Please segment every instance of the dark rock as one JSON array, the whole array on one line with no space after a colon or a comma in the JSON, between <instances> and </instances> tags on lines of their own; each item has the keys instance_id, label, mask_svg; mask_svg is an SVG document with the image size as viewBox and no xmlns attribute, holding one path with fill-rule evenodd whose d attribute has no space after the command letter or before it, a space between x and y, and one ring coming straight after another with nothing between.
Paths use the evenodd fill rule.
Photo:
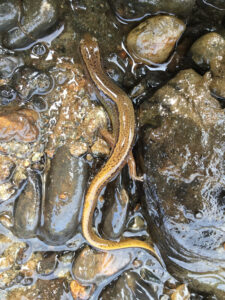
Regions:
<instances>
[{"instance_id":1,"label":"dark rock","mask_svg":"<svg viewBox=\"0 0 225 300\"><path fill-rule=\"evenodd\" d=\"M144 183L149 222L152 236L158 246L169 271L176 278L187 283L194 290L215 295L220 299L224 297L225 283L224 271L225 261L224 240L225 236L224 223L224 176L225 172L224 165L225 142L224 135L225 117L218 101L212 97L204 78L199 75L192 70L184 70L179 73L162 88L157 91L149 101L142 104L140 114L141 122L145 127L143 138L143 150L144 158L142 166L146 175L146 179Z\"/></svg>"},{"instance_id":2,"label":"dark rock","mask_svg":"<svg viewBox=\"0 0 225 300\"><path fill-rule=\"evenodd\" d=\"M17 236L24 238L30 238L35 236L37 228L39 223L41 210L42 192L42 180L40 174L32 170L28 170L28 176L27 183L23 191L15 203L14 212L14 230Z\"/></svg>"},{"instance_id":3,"label":"dark rock","mask_svg":"<svg viewBox=\"0 0 225 300\"><path fill-rule=\"evenodd\" d=\"M32 101L33 107L37 112L42 112L46 110L47 110L48 106L47 103L42 97L38 96L36 96L36 95L32 97Z\"/></svg>"},{"instance_id":4,"label":"dark rock","mask_svg":"<svg viewBox=\"0 0 225 300\"><path fill-rule=\"evenodd\" d=\"M128 271L123 274L120 278L111 285L106 288L102 293L100 297L100 299L105 300L134 300L139 299L137 300L156 299L162 299L160 298L159 298L162 291L158 291L158 284L155 283L154 280L152 282L148 281L147 282L142 279L140 275L134 272L130 271Z\"/></svg>"},{"instance_id":5,"label":"dark rock","mask_svg":"<svg viewBox=\"0 0 225 300\"><path fill-rule=\"evenodd\" d=\"M45 45L41 43L37 43L39 44L34 45L32 49L32 54L38 57L40 57L46 54L47 50Z\"/></svg>"},{"instance_id":6,"label":"dark rock","mask_svg":"<svg viewBox=\"0 0 225 300\"><path fill-rule=\"evenodd\" d=\"M4 85L0 86L0 105L7 105L12 102L12 101L16 99L16 95L17 95L16 91L14 89L7 85Z\"/></svg>"},{"instance_id":7,"label":"dark rock","mask_svg":"<svg viewBox=\"0 0 225 300\"><path fill-rule=\"evenodd\" d=\"M0 32L2 31L6 31L18 24L17 23L19 19L20 12L20 8L19 1L15 0L2 0L0 4Z\"/></svg>"},{"instance_id":8,"label":"dark rock","mask_svg":"<svg viewBox=\"0 0 225 300\"><path fill-rule=\"evenodd\" d=\"M82 158L71 157L68 147L64 146L59 148L51 162L51 167L46 180L46 194L44 206L44 223L41 229L41 236L47 243L59 245L64 243L68 240L73 237L77 230L77 226L79 223L79 217L83 198L87 183L87 170L88 166Z\"/></svg>"},{"instance_id":9,"label":"dark rock","mask_svg":"<svg viewBox=\"0 0 225 300\"><path fill-rule=\"evenodd\" d=\"M195 0L186 0L182 1L178 0L144 0L146 1L138 0L132 0L126 1L126 3L122 0L109 0L112 8L119 18L123 21L127 22L132 21L136 21L141 18L142 18L146 15L151 15L158 12L165 12L175 14L175 15L185 17L191 14L193 8L195 4Z\"/></svg>"},{"instance_id":10,"label":"dark rock","mask_svg":"<svg viewBox=\"0 0 225 300\"><path fill-rule=\"evenodd\" d=\"M26 47L33 43L38 39L48 34L53 31L52 27L56 24L58 16L57 7L57 2L53 0L39 0L32 2L28 0L24 0L22 3L23 7L23 15L22 22L19 27L14 28L5 35L3 39L3 43L6 48L13 49L17 49Z\"/></svg>"},{"instance_id":11,"label":"dark rock","mask_svg":"<svg viewBox=\"0 0 225 300\"><path fill-rule=\"evenodd\" d=\"M57 254L54 252L47 252L43 254L43 258L42 260L38 262L37 269L38 274L45 275L45 276L51 274L55 270L57 263Z\"/></svg>"},{"instance_id":12,"label":"dark rock","mask_svg":"<svg viewBox=\"0 0 225 300\"><path fill-rule=\"evenodd\" d=\"M3 78L7 78L11 77L16 69L24 64L22 58L8 55L0 55L0 76Z\"/></svg>"},{"instance_id":13,"label":"dark rock","mask_svg":"<svg viewBox=\"0 0 225 300\"><path fill-rule=\"evenodd\" d=\"M38 94L47 94L53 87L53 80L52 76L46 73L47 72L40 71L34 68L24 67L20 67L22 68L17 69L12 79L14 88L18 93L21 99L25 100L29 100L33 95Z\"/></svg>"},{"instance_id":14,"label":"dark rock","mask_svg":"<svg viewBox=\"0 0 225 300\"><path fill-rule=\"evenodd\" d=\"M109 239L115 239L120 237L124 230L125 229L127 213L128 213L129 197L126 191L122 186L120 181L119 183L117 179L117 181L113 183L118 183L116 184L110 185L110 192L108 186L107 190L107 194L105 196L108 202L112 203L111 204L104 212L104 219L102 227L103 234Z\"/></svg>"}]
</instances>

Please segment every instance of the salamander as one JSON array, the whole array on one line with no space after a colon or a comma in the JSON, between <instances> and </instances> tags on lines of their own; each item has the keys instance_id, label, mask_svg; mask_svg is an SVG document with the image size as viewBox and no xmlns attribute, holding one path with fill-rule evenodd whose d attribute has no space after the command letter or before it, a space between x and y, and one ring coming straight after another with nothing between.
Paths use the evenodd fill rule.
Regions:
<instances>
[{"instance_id":1,"label":"salamander","mask_svg":"<svg viewBox=\"0 0 225 300\"><path fill-rule=\"evenodd\" d=\"M99 195L103 189L121 170L127 161L134 142L135 134L135 115L132 102L125 92L115 84L111 80L104 71L101 64L100 52L97 40L89 35L86 35L80 42L80 49L81 55L90 77L99 90L112 100L116 107L117 111L117 120L118 124L116 125L118 133L114 137L116 140L110 156L105 164L96 175L91 182L86 193L84 203L82 218L82 229L83 235L90 245L101 250L114 250L126 248L143 248L147 250L152 254L160 261L160 259L154 248L147 243L143 241L131 238L122 238L118 241L105 240L96 234L92 226L94 210L95 210Z\"/></svg>"}]
</instances>

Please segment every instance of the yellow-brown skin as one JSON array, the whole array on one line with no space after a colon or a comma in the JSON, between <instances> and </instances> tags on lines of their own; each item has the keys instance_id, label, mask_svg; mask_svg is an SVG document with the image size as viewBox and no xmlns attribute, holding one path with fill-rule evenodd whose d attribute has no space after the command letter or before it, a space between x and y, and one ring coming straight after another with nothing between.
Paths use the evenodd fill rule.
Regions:
<instances>
[{"instance_id":1,"label":"yellow-brown skin","mask_svg":"<svg viewBox=\"0 0 225 300\"><path fill-rule=\"evenodd\" d=\"M82 229L85 239L95 248L103 250L114 250L126 248L143 248L149 251L160 261L158 256L153 247L143 241L129 238L124 238L117 242L103 239L96 235L92 227L92 223L94 211L95 210L99 195L108 182L118 174L126 163L130 151L133 145L135 134L135 118L134 109L131 101L124 91L114 84L106 74L101 67L99 47L96 39L88 35L87 35L80 41L80 49L82 57L91 78L96 86L105 94L113 100L117 107L118 113L119 128L116 142L110 157L106 163L93 179L86 194L85 199L82 218Z\"/></svg>"}]
</instances>

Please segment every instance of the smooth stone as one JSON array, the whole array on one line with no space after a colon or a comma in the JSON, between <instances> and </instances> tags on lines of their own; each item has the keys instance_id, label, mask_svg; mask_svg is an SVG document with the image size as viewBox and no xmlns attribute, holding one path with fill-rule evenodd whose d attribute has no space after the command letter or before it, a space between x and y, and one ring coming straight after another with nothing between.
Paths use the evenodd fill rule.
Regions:
<instances>
[{"instance_id":1,"label":"smooth stone","mask_svg":"<svg viewBox=\"0 0 225 300\"><path fill-rule=\"evenodd\" d=\"M223 37L219 34L215 32L211 32L206 34L202 36L197 40L195 41L190 50L191 54L192 54L192 58L196 64L205 69L205 68L209 68L210 64L210 63L216 56L220 56L225 53L225 41Z\"/></svg>"},{"instance_id":2,"label":"smooth stone","mask_svg":"<svg viewBox=\"0 0 225 300\"><path fill-rule=\"evenodd\" d=\"M9 104L16 99L16 95L17 95L16 91L14 89L7 85L3 85L1 86L0 87L0 105L4 106Z\"/></svg>"},{"instance_id":3,"label":"smooth stone","mask_svg":"<svg viewBox=\"0 0 225 300\"><path fill-rule=\"evenodd\" d=\"M43 253L43 259L38 262L37 269L37 273L42 275L46 276L52 273L53 273L56 268L57 264L57 253L55 252L47 252Z\"/></svg>"},{"instance_id":4,"label":"smooth stone","mask_svg":"<svg viewBox=\"0 0 225 300\"><path fill-rule=\"evenodd\" d=\"M121 182L116 181L115 184L110 185L110 189L108 186L106 195L104 196L110 204L108 208L104 211L103 218L102 231L105 237L106 236L108 240L109 239L116 239L120 237L125 229L128 211L129 203L129 197L125 189L122 187Z\"/></svg>"},{"instance_id":5,"label":"smooth stone","mask_svg":"<svg viewBox=\"0 0 225 300\"><path fill-rule=\"evenodd\" d=\"M13 229L17 236L21 238L30 238L35 236L39 224L41 211L42 191L42 178L38 172L32 170L28 170L28 174L27 183L24 189L21 194L18 198L15 203L14 210L14 224Z\"/></svg>"},{"instance_id":6,"label":"smooth stone","mask_svg":"<svg viewBox=\"0 0 225 300\"><path fill-rule=\"evenodd\" d=\"M32 104L34 109L38 112L42 112L46 110L47 110L48 106L47 102L40 96L38 95L36 95L32 97Z\"/></svg>"},{"instance_id":7,"label":"smooth stone","mask_svg":"<svg viewBox=\"0 0 225 300\"><path fill-rule=\"evenodd\" d=\"M41 237L47 244L60 245L65 243L75 235L80 219L80 215L84 194L87 186L88 172L88 164L81 158L71 156L69 149L66 145L58 149L52 160L50 169L47 175L45 200L43 210L44 223L41 228Z\"/></svg>"},{"instance_id":8,"label":"smooth stone","mask_svg":"<svg viewBox=\"0 0 225 300\"><path fill-rule=\"evenodd\" d=\"M56 23L58 18L57 2L53 0L36 0L35 2L27 0L22 1L24 15L23 16L23 21L20 25L20 27L16 27L5 34L3 40L3 44L6 48L11 49L17 49L24 48L35 42L35 40L45 36L54 30L52 29Z\"/></svg>"},{"instance_id":9,"label":"smooth stone","mask_svg":"<svg viewBox=\"0 0 225 300\"><path fill-rule=\"evenodd\" d=\"M99 284L107 278L114 275L127 266L131 261L131 255L128 251L123 251L111 252L113 251L105 252L97 252L89 247L85 247L75 260L72 268L72 272L76 279L82 283L91 284Z\"/></svg>"},{"instance_id":10,"label":"smooth stone","mask_svg":"<svg viewBox=\"0 0 225 300\"><path fill-rule=\"evenodd\" d=\"M0 4L0 32L2 31L6 31L15 26L17 23L19 19L20 9L19 1L15 0L2 0Z\"/></svg>"},{"instance_id":11,"label":"smooth stone","mask_svg":"<svg viewBox=\"0 0 225 300\"><path fill-rule=\"evenodd\" d=\"M184 31L186 27L183 21L173 16L160 15L149 18L141 23L130 32L127 37L127 45L129 52L136 62L140 62L151 65L153 63L159 64L165 62L171 53L176 43L179 39Z\"/></svg>"},{"instance_id":12,"label":"smooth stone","mask_svg":"<svg viewBox=\"0 0 225 300\"><path fill-rule=\"evenodd\" d=\"M23 59L22 58L10 55L0 55L0 76L4 78L8 78L11 77L16 69L21 66L24 65Z\"/></svg>"}]
</instances>

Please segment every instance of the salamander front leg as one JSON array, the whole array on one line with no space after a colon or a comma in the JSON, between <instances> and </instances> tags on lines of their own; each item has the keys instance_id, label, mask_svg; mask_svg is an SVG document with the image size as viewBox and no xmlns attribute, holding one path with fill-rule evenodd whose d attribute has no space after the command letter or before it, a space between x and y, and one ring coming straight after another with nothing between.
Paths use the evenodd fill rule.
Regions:
<instances>
[{"instance_id":1,"label":"salamander front leg","mask_svg":"<svg viewBox=\"0 0 225 300\"><path fill-rule=\"evenodd\" d=\"M138 181L143 181L143 176L138 176L136 170L136 166L135 159L134 159L132 151L130 151L128 157L127 162L129 170L129 174L132 179ZM100 133L107 143L109 144L111 148L113 148L115 144L115 140L113 136L110 132L105 129L100 129Z\"/></svg>"}]
</instances>

